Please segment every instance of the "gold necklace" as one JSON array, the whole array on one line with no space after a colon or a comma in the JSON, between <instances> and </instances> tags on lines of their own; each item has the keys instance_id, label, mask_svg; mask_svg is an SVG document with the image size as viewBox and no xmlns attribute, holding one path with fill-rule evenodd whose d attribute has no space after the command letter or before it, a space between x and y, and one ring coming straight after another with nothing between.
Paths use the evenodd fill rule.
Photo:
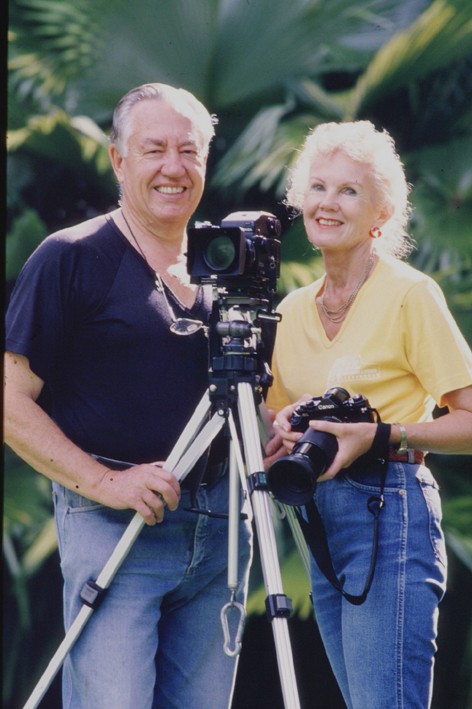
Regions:
<instances>
[{"instance_id":1,"label":"gold necklace","mask_svg":"<svg viewBox=\"0 0 472 709\"><path fill-rule=\"evenodd\" d=\"M133 240L135 243L139 252L150 270L154 273L155 285L156 289L163 297L171 320L170 331L175 334L182 336L187 336L193 334L201 329L208 330L202 321L185 318L177 318L168 299L164 285L160 274L151 267L142 248L129 223L122 208L121 212L125 223Z\"/></svg>"},{"instance_id":2,"label":"gold necklace","mask_svg":"<svg viewBox=\"0 0 472 709\"><path fill-rule=\"evenodd\" d=\"M366 267L360 279L352 292L346 302L341 305L338 309L334 310L327 308L324 303L325 289L319 299L320 305L327 319L334 323L338 324L344 320L347 314L347 312L351 306L363 285L367 279L374 263L374 255L370 254Z\"/></svg>"}]
</instances>

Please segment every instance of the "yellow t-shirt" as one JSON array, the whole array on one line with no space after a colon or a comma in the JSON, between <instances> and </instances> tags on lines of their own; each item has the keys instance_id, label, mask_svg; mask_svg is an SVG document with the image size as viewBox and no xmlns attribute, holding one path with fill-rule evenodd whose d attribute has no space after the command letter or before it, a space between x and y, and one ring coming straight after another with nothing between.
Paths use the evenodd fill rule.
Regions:
<instances>
[{"instance_id":1,"label":"yellow t-shirt","mask_svg":"<svg viewBox=\"0 0 472 709\"><path fill-rule=\"evenodd\" d=\"M472 353L451 315L439 286L429 277L397 259L386 258L379 261L375 269L356 297L336 337L330 341L326 335L318 314L315 298L322 285L322 279L291 293L283 300L278 309L283 319L278 325L273 361L274 384L269 390L267 405L277 411L287 404L293 403L303 395L320 396L329 388L335 386L343 387L351 394L363 394L379 413L383 421L405 423L429 420L435 404L442 405L442 396L449 392L472 384Z\"/></svg>"}]
</instances>

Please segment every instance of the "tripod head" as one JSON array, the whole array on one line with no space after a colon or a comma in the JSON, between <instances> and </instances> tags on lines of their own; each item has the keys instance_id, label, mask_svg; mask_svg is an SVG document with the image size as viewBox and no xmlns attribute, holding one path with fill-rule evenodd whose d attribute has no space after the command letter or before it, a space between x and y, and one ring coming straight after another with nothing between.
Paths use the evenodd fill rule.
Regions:
<instances>
[{"instance_id":1,"label":"tripod head","mask_svg":"<svg viewBox=\"0 0 472 709\"><path fill-rule=\"evenodd\" d=\"M210 400L226 410L236 401L238 383L247 382L251 384L257 399L261 401L273 379L270 367L270 362L275 336L276 325L280 320L280 315L273 309L271 300L264 299L229 295L225 288L216 287L214 294L215 298L208 332L210 360L209 365L209 390Z\"/></svg>"}]
</instances>

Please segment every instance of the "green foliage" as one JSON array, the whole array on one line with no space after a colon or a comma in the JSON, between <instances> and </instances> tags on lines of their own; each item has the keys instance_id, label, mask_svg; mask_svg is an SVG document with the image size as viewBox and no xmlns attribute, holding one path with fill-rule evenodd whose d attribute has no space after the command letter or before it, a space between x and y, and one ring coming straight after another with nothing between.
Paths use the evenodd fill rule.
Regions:
<instances>
[{"instance_id":1,"label":"green foliage","mask_svg":"<svg viewBox=\"0 0 472 709\"><path fill-rule=\"evenodd\" d=\"M14 219L11 230L7 236L6 243L6 267L5 271L7 281L13 281L18 275L22 267L26 260L47 234L46 228L36 211L26 208L20 216Z\"/></svg>"},{"instance_id":2,"label":"green foliage","mask_svg":"<svg viewBox=\"0 0 472 709\"><path fill-rule=\"evenodd\" d=\"M360 78L351 97L347 118L353 119L364 114L387 96L415 83L427 76L431 76L439 69L450 66L456 59L470 55L472 48L472 14L469 0L435 0L427 10L422 14L405 31L395 34L390 41L381 48Z\"/></svg>"},{"instance_id":3,"label":"green foliage","mask_svg":"<svg viewBox=\"0 0 472 709\"><path fill-rule=\"evenodd\" d=\"M470 260L472 256L471 224L472 220L472 138L469 136L449 141L445 144L423 149L409 155L409 161L414 178L418 185L413 191L412 198L414 209L414 235L418 242L420 249L425 245L433 246L437 255L445 251L460 254L463 260Z\"/></svg>"},{"instance_id":4,"label":"green foliage","mask_svg":"<svg viewBox=\"0 0 472 709\"><path fill-rule=\"evenodd\" d=\"M19 670L31 644L31 633L34 622L35 606L38 600L34 591L34 586L38 573L57 548L57 542L52 514L52 506L50 482L35 472L6 447L4 458L5 475L4 480L3 553L7 576L10 582L9 596L5 599L9 610L5 623L5 628L9 642L3 665L3 700L8 700L12 694L14 680L23 672Z\"/></svg>"},{"instance_id":5,"label":"green foliage","mask_svg":"<svg viewBox=\"0 0 472 709\"><path fill-rule=\"evenodd\" d=\"M9 570L15 578L22 581L31 577L57 547L56 539L51 519L52 505L50 483L47 479L39 475L7 448L5 452L4 510L3 525L4 540L8 548L7 558Z\"/></svg>"}]
</instances>

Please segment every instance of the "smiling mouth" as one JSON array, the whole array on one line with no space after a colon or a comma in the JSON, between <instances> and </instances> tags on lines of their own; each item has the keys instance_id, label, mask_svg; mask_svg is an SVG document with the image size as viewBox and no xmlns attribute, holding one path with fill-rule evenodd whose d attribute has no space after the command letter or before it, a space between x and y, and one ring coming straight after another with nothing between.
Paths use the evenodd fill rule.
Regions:
<instances>
[{"instance_id":1,"label":"smiling mouth","mask_svg":"<svg viewBox=\"0 0 472 709\"><path fill-rule=\"evenodd\" d=\"M317 221L320 226L339 226L343 223L338 220L329 219L325 218L318 218Z\"/></svg>"},{"instance_id":2,"label":"smiling mouth","mask_svg":"<svg viewBox=\"0 0 472 709\"><path fill-rule=\"evenodd\" d=\"M164 194L172 195L181 194L187 189L181 186L159 186L155 188L159 193Z\"/></svg>"}]
</instances>

